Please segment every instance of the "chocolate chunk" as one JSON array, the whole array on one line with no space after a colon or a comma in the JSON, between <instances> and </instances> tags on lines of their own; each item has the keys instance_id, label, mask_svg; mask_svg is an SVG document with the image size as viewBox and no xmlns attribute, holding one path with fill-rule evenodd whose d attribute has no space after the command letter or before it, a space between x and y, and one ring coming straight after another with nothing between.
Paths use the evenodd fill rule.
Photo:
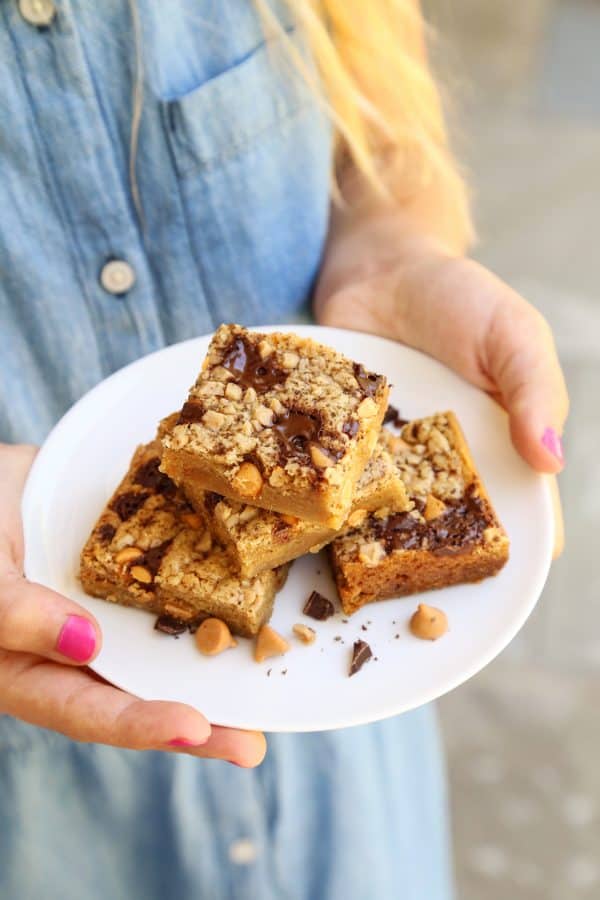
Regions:
<instances>
[{"instance_id":1,"label":"chocolate chunk","mask_svg":"<svg viewBox=\"0 0 600 900\"><path fill-rule=\"evenodd\" d=\"M358 420L351 419L345 422L342 428L343 433L347 435L351 439L355 437L359 429L359 424Z\"/></svg>"},{"instance_id":2,"label":"chocolate chunk","mask_svg":"<svg viewBox=\"0 0 600 900\"><path fill-rule=\"evenodd\" d=\"M362 667L372 656L372 652L369 644L362 640L358 640L354 642L349 673L349 677L350 677L357 673Z\"/></svg>"},{"instance_id":3,"label":"chocolate chunk","mask_svg":"<svg viewBox=\"0 0 600 900\"><path fill-rule=\"evenodd\" d=\"M377 391L383 380L383 376L368 372L365 369L361 364L353 363L353 372L364 396L372 397Z\"/></svg>"},{"instance_id":4,"label":"chocolate chunk","mask_svg":"<svg viewBox=\"0 0 600 900\"><path fill-rule=\"evenodd\" d=\"M173 616L166 614L161 614L156 620L154 627L157 630L170 635L178 635L186 631L188 627L188 623Z\"/></svg>"},{"instance_id":5,"label":"chocolate chunk","mask_svg":"<svg viewBox=\"0 0 600 900\"><path fill-rule=\"evenodd\" d=\"M335 612L333 603L321 594L316 591L312 591L305 604L303 611L304 614L322 622L331 617Z\"/></svg>"},{"instance_id":6,"label":"chocolate chunk","mask_svg":"<svg viewBox=\"0 0 600 900\"><path fill-rule=\"evenodd\" d=\"M165 474L159 471L160 459L157 457L150 460L138 468L133 478L133 482L141 486L149 488L162 495L167 496L173 496L176 491L176 487L173 481Z\"/></svg>"},{"instance_id":7,"label":"chocolate chunk","mask_svg":"<svg viewBox=\"0 0 600 900\"><path fill-rule=\"evenodd\" d=\"M150 496L148 492L126 492L117 496L111 503L109 508L116 512L122 521L126 521L137 512Z\"/></svg>"},{"instance_id":8,"label":"chocolate chunk","mask_svg":"<svg viewBox=\"0 0 600 900\"><path fill-rule=\"evenodd\" d=\"M205 411L203 404L195 400L190 400L185 403L182 408L177 421L176 425L185 424L196 423L201 421L204 415Z\"/></svg>"},{"instance_id":9,"label":"chocolate chunk","mask_svg":"<svg viewBox=\"0 0 600 900\"><path fill-rule=\"evenodd\" d=\"M264 360L261 358L257 345L238 335L225 350L221 365L234 376L236 382L245 387L253 387L257 393L262 393L274 386L283 383L290 374L276 366L274 355Z\"/></svg>"},{"instance_id":10,"label":"chocolate chunk","mask_svg":"<svg viewBox=\"0 0 600 900\"><path fill-rule=\"evenodd\" d=\"M105 523L97 529L96 534L99 540L105 543L110 542L114 536L116 532L116 528L111 524Z\"/></svg>"},{"instance_id":11,"label":"chocolate chunk","mask_svg":"<svg viewBox=\"0 0 600 900\"><path fill-rule=\"evenodd\" d=\"M273 430L279 438L283 453L288 456L308 456L310 442L314 441L319 437L322 425L320 417L314 414L308 414L296 409L289 409L274 421Z\"/></svg>"},{"instance_id":12,"label":"chocolate chunk","mask_svg":"<svg viewBox=\"0 0 600 900\"><path fill-rule=\"evenodd\" d=\"M139 560L138 564L144 566L155 576L158 572L162 560L165 554L172 542L171 538L158 546L145 551L143 557Z\"/></svg>"},{"instance_id":13,"label":"chocolate chunk","mask_svg":"<svg viewBox=\"0 0 600 900\"><path fill-rule=\"evenodd\" d=\"M213 512L217 505L223 500L223 496L215 492L209 491L204 494L204 506L208 512Z\"/></svg>"},{"instance_id":14,"label":"chocolate chunk","mask_svg":"<svg viewBox=\"0 0 600 900\"><path fill-rule=\"evenodd\" d=\"M375 534L384 544L388 553L398 549L408 550L426 548L438 555L454 555L462 552L480 541L486 528L492 523L493 517L488 504L483 498L475 495L473 486L471 485L460 499L445 499L446 510L443 514L427 522L421 522L406 512L393 514L386 519L376 520L374 526Z\"/></svg>"},{"instance_id":15,"label":"chocolate chunk","mask_svg":"<svg viewBox=\"0 0 600 900\"><path fill-rule=\"evenodd\" d=\"M386 411L383 421L383 424L393 424L395 427L399 428L407 424L409 420L401 417L399 410L391 404L389 404Z\"/></svg>"}]
</instances>

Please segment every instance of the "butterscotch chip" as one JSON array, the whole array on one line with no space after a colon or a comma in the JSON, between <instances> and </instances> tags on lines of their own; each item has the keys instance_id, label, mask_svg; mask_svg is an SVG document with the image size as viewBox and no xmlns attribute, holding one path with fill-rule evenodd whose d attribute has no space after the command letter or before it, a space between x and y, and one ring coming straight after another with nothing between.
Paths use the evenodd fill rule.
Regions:
<instances>
[{"instance_id":1,"label":"butterscotch chip","mask_svg":"<svg viewBox=\"0 0 600 900\"><path fill-rule=\"evenodd\" d=\"M143 566L132 566L130 570L131 576L137 581L146 584L150 584L153 580L152 573L148 569Z\"/></svg>"},{"instance_id":2,"label":"butterscotch chip","mask_svg":"<svg viewBox=\"0 0 600 900\"><path fill-rule=\"evenodd\" d=\"M311 644L316 640L316 631L309 626L300 623L293 625L293 633L300 639L302 643Z\"/></svg>"},{"instance_id":3,"label":"butterscotch chip","mask_svg":"<svg viewBox=\"0 0 600 900\"><path fill-rule=\"evenodd\" d=\"M204 620L199 626L195 633L195 642L200 652L206 655L211 656L219 654L225 650L238 645L233 638L227 624L218 618L211 617Z\"/></svg>"},{"instance_id":4,"label":"butterscotch chip","mask_svg":"<svg viewBox=\"0 0 600 900\"><path fill-rule=\"evenodd\" d=\"M424 640L436 640L445 634L448 629L448 622L446 614L442 610L423 604L419 604L417 610L410 619L410 629L413 635Z\"/></svg>"},{"instance_id":5,"label":"butterscotch chip","mask_svg":"<svg viewBox=\"0 0 600 900\"><path fill-rule=\"evenodd\" d=\"M198 529L203 528L203 522L200 516L196 513L183 513L181 517L182 522L191 528Z\"/></svg>"},{"instance_id":6,"label":"butterscotch chip","mask_svg":"<svg viewBox=\"0 0 600 900\"><path fill-rule=\"evenodd\" d=\"M125 564L140 559L143 555L143 551L136 547L130 547L132 546L124 548L117 553L115 557L115 562L119 564Z\"/></svg>"},{"instance_id":7,"label":"butterscotch chip","mask_svg":"<svg viewBox=\"0 0 600 900\"><path fill-rule=\"evenodd\" d=\"M440 500L431 494L428 494L426 500L423 515L426 521L430 521L442 515L446 510L446 505Z\"/></svg>"},{"instance_id":8,"label":"butterscotch chip","mask_svg":"<svg viewBox=\"0 0 600 900\"><path fill-rule=\"evenodd\" d=\"M263 483L262 475L256 466L252 463L247 461L242 463L238 471L231 481L234 488L241 496L249 498L256 498L260 493L262 489Z\"/></svg>"},{"instance_id":9,"label":"butterscotch chip","mask_svg":"<svg viewBox=\"0 0 600 900\"><path fill-rule=\"evenodd\" d=\"M285 654L289 649L289 643L278 633L274 629L267 625L263 625L258 634L256 641L254 652L254 658L256 662L262 662L266 659L275 656Z\"/></svg>"}]
</instances>

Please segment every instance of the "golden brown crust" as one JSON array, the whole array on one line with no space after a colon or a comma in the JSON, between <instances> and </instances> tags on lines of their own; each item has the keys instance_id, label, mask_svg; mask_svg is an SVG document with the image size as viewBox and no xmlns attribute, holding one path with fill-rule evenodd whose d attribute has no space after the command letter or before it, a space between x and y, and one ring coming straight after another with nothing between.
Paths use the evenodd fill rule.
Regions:
<instances>
[{"instance_id":1,"label":"golden brown crust","mask_svg":"<svg viewBox=\"0 0 600 900\"><path fill-rule=\"evenodd\" d=\"M407 487L411 508L408 513L382 519L373 514L360 526L332 543L330 550L332 565L344 612L349 615L366 603L389 597L401 596L463 582L477 581L497 573L508 559L509 541L495 513L475 467L469 448L454 413L448 412L407 423L402 430L401 436L392 438L388 444Z\"/></svg>"},{"instance_id":2,"label":"golden brown crust","mask_svg":"<svg viewBox=\"0 0 600 900\"><path fill-rule=\"evenodd\" d=\"M180 419L163 433L163 468L179 485L194 482L200 489L212 491L239 502L250 501L256 505L338 529L348 514L354 487L372 452L387 405L388 386L385 378L368 372L332 349L292 334L258 334L234 325L223 325L215 333L199 376L182 409Z\"/></svg>"},{"instance_id":3,"label":"golden brown crust","mask_svg":"<svg viewBox=\"0 0 600 900\"><path fill-rule=\"evenodd\" d=\"M241 578L236 574L226 550L214 541L205 525L170 479L159 471L160 445L157 441L137 448L127 473L101 515L82 552L80 578L86 592L110 601L151 611L191 622L210 616L220 618L237 634L253 636L270 617L276 591L282 586L287 570L266 571L253 578Z\"/></svg>"}]
</instances>

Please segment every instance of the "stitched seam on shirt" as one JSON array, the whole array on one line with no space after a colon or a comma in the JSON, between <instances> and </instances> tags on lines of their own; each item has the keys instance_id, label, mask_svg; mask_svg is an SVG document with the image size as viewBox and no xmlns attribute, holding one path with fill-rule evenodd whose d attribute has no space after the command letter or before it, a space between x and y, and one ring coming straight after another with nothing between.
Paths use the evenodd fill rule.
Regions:
<instances>
[{"instance_id":1,"label":"stitched seam on shirt","mask_svg":"<svg viewBox=\"0 0 600 900\"><path fill-rule=\"evenodd\" d=\"M181 164L177 161L177 170L182 177L186 177L198 171L212 172L226 162L240 155L256 143L258 139L278 126L283 125L296 118L308 108L313 108L308 100L270 120L267 124L238 141L233 141L222 151L210 156L203 157L199 155L192 149L185 151L198 158L186 164ZM192 148L191 142L182 140L180 145ZM172 140L177 141L178 137Z\"/></svg>"}]
</instances>

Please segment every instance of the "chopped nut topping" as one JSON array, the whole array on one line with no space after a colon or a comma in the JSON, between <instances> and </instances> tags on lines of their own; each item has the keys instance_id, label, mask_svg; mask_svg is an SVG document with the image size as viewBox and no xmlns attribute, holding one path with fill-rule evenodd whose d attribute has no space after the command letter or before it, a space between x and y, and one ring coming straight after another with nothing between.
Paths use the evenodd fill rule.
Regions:
<instances>
[{"instance_id":1,"label":"chopped nut topping","mask_svg":"<svg viewBox=\"0 0 600 900\"><path fill-rule=\"evenodd\" d=\"M119 564L125 564L138 559L143 555L143 551L136 547L130 546L119 551L115 557L115 562Z\"/></svg>"},{"instance_id":2,"label":"chopped nut topping","mask_svg":"<svg viewBox=\"0 0 600 900\"><path fill-rule=\"evenodd\" d=\"M204 415L202 420L206 427L212 430L216 431L220 430L226 421L226 416L221 413L214 410L208 410Z\"/></svg>"},{"instance_id":3,"label":"chopped nut topping","mask_svg":"<svg viewBox=\"0 0 600 900\"><path fill-rule=\"evenodd\" d=\"M292 351L284 351L282 358L282 363L283 368L289 371L296 368L300 360L298 354Z\"/></svg>"},{"instance_id":4,"label":"chopped nut topping","mask_svg":"<svg viewBox=\"0 0 600 900\"><path fill-rule=\"evenodd\" d=\"M423 512L423 515L426 521L430 521L442 515L446 510L446 505L440 500L431 494L428 494L426 499L425 508Z\"/></svg>"},{"instance_id":5,"label":"chopped nut topping","mask_svg":"<svg viewBox=\"0 0 600 900\"><path fill-rule=\"evenodd\" d=\"M130 573L133 578L141 583L148 584L152 583L153 577L150 571L146 568L142 566L131 566Z\"/></svg>"},{"instance_id":6,"label":"chopped nut topping","mask_svg":"<svg viewBox=\"0 0 600 900\"><path fill-rule=\"evenodd\" d=\"M237 493L244 497L253 498L258 496L262 490L263 482L262 476L255 464L246 461L242 463L238 471L232 480L232 484Z\"/></svg>"},{"instance_id":7,"label":"chopped nut topping","mask_svg":"<svg viewBox=\"0 0 600 900\"><path fill-rule=\"evenodd\" d=\"M228 399L236 401L240 400L242 396L242 389L239 385L234 382L229 382L225 389L225 395Z\"/></svg>"},{"instance_id":8,"label":"chopped nut topping","mask_svg":"<svg viewBox=\"0 0 600 900\"><path fill-rule=\"evenodd\" d=\"M271 427L273 423L274 415L273 410L261 404L259 404L254 411L254 417L258 422L265 427Z\"/></svg>"},{"instance_id":9,"label":"chopped nut topping","mask_svg":"<svg viewBox=\"0 0 600 900\"><path fill-rule=\"evenodd\" d=\"M360 404L357 411L358 418L362 421L371 418L377 414L378 408L372 397L365 397L363 401Z\"/></svg>"},{"instance_id":10,"label":"chopped nut topping","mask_svg":"<svg viewBox=\"0 0 600 900\"><path fill-rule=\"evenodd\" d=\"M309 626L300 623L293 626L293 632L300 640L303 644L313 644L316 638L316 633L314 629Z\"/></svg>"},{"instance_id":11,"label":"chopped nut topping","mask_svg":"<svg viewBox=\"0 0 600 900\"><path fill-rule=\"evenodd\" d=\"M322 448L315 444L311 444L309 450L312 462L318 468L327 468L333 466L334 460L324 452Z\"/></svg>"},{"instance_id":12,"label":"chopped nut topping","mask_svg":"<svg viewBox=\"0 0 600 900\"><path fill-rule=\"evenodd\" d=\"M385 555L385 547L378 541L374 541L360 546L358 554L360 561L367 566L376 566Z\"/></svg>"},{"instance_id":13,"label":"chopped nut topping","mask_svg":"<svg viewBox=\"0 0 600 900\"><path fill-rule=\"evenodd\" d=\"M199 529L203 527L203 522L201 517L196 513L185 513L181 515L181 519L189 528Z\"/></svg>"}]
</instances>

